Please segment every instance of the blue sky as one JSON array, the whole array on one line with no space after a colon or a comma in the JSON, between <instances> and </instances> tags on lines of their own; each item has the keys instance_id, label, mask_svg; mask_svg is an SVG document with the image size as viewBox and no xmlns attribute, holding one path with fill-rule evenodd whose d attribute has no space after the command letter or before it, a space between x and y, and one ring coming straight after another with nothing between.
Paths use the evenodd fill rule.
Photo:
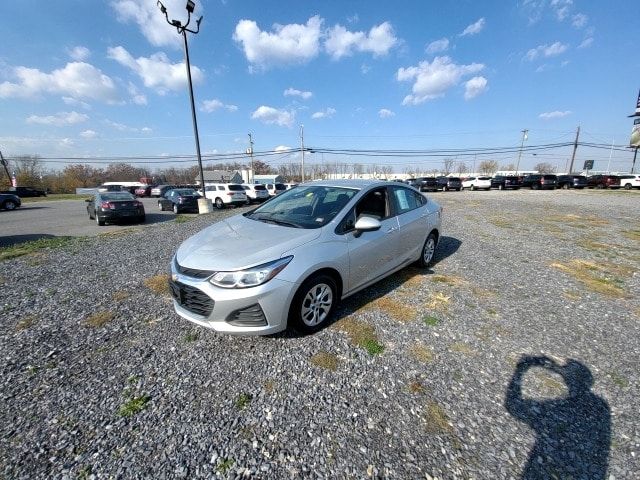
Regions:
<instances>
[{"instance_id":1,"label":"blue sky","mask_svg":"<svg viewBox=\"0 0 640 480\"><path fill-rule=\"evenodd\" d=\"M527 145L574 141L576 126L581 125L583 142L627 145L640 81L640 62L637 52L637 1L598 2L581 0L466 1L277 1L206 0L197 2L196 16L203 15L200 34L188 37L202 151L207 154L241 152L247 148L247 132L252 132L256 151L299 147L299 125L304 124L305 144L311 148L366 149L411 149L503 147L520 146L522 128L529 130ZM24 0L0 3L3 32L0 55L0 148L5 156L36 154L52 159L47 166L60 169L60 157L128 157L195 154L181 37L167 24L153 0L62 0L51 2ZM524 168L545 160L563 169L571 149L567 147L523 156ZM438 167L441 158L386 159L398 173L409 164L425 170ZM579 147L577 160L596 159L596 168L605 169L611 151ZM613 151L612 170L629 169L632 153ZM170 18L186 18L183 0L166 0ZM503 164L514 162L518 153L491 156ZM295 160L296 154L268 158L274 164ZM340 156L337 161L367 163L368 159ZM322 161L320 154L311 155L307 161ZM326 162L335 162L334 155L325 154Z\"/></svg>"}]
</instances>

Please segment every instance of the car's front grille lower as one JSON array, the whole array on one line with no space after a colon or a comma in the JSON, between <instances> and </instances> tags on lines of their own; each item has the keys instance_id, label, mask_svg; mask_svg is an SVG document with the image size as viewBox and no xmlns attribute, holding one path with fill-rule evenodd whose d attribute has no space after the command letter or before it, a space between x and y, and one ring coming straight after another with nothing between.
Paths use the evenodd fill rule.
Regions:
<instances>
[{"instance_id":1,"label":"car's front grille lower","mask_svg":"<svg viewBox=\"0 0 640 480\"><path fill-rule=\"evenodd\" d=\"M229 315L226 320L231 325L243 327L248 327L267 326L267 321L265 315L259 304L256 304L242 309L236 310Z\"/></svg>"},{"instance_id":2,"label":"car's front grille lower","mask_svg":"<svg viewBox=\"0 0 640 480\"><path fill-rule=\"evenodd\" d=\"M192 278L203 279L208 278L216 272L212 271L195 269L182 266L175 261L175 265L176 269L179 273Z\"/></svg>"},{"instance_id":3,"label":"car's front grille lower","mask_svg":"<svg viewBox=\"0 0 640 480\"><path fill-rule=\"evenodd\" d=\"M172 296L177 301L180 306L193 313L206 317L210 315L214 306L214 300L212 299L202 291L194 287L171 280L170 279L169 284Z\"/></svg>"}]
</instances>

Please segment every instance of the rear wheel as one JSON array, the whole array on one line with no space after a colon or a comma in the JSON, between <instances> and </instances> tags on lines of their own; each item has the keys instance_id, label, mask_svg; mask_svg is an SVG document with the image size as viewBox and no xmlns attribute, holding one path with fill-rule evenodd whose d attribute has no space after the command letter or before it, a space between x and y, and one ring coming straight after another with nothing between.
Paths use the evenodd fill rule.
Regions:
<instances>
[{"instance_id":1,"label":"rear wheel","mask_svg":"<svg viewBox=\"0 0 640 480\"><path fill-rule=\"evenodd\" d=\"M176 214L180 213L179 212L179 208L177 204L174 204L173 207L173 212Z\"/></svg>"},{"instance_id":2,"label":"rear wheel","mask_svg":"<svg viewBox=\"0 0 640 480\"><path fill-rule=\"evenodd\" d=\"M475 191L475 186L472 184L470 188L472 191Z\"/></svg>"},{"instance_id":3,"label":"rear wheel","mask_svg":"<svg viewBox=\"0 0 640 480\"><path fill-rule=\"evenodd\" d=\"M158 202L158 208L160 211L164 211L164 207L162 203L160 202Z\"/></svg>"},{"instance_id":4,"label":"rear wheel","mask_svg":"<svg viewBox=\"0 0 640 480\"><path fill-rule=\"evenodd\" d=\"M305 333L312 333L321 329L326 323L334 307L337 300L337 288L335 280L330 275L320 274L311 277L304 282L298 290L291 305L290 310L289 317L297 329Z\"/></svg>"},{"instance_id":5,"label":"rear wheel","mask_svg":"<svg viewBox=\"0 0 640 480\"><path fill-rule=\"evenodd\" d=\"M504 187L501 183L499 186L498 184L498 189L500 190L504 190Z\"/></svg>"},{"instance_id":6,"label":"rear wheel","mask_svg":"<svg viewBox=\"0 0 640 480\"><path fill-rule=\"evenodd\" d=\"M17 208L17 203L12 200L6 200L3 205L3 207L7 210L13 210Z\"/></svg>"},{"instance_id":7,"label":"rear wheel","mask_svg":"<svg viewBox=\"0 0 640 480\"><path fill-rule=\"evenodd\" d=\"M215 199L215 205L217 209L222 209L224 208L224 204L221 198L219 198L219 197Z\"/></svg>"},{"instance_id":8,"label":"rear wheel","mask_svg":"<svg viewBox=\"0 0 640 480\"><path fill-rule=\"evenodd\" d=\"M435 252L436 246L436 237L434 233L430 233L426 240L422 250L422 254L419 263L421 267L427 267L432 263Z\"/></svg>"},{"instance_id":9,"label":"rear wheel","mask_svg":"<svg viewBox=\"0 0 640 480\"><path fill-rule=\"evenodd\" d=\"M562 188L566 190L567 189L569 189L569 184L566 183L562 185Z\"/></svg>"},{"instance_id":10,"label":"rear wheel","mask_svg":"<svg viewBox=\"0 0 640 480\"><path fill-rule=\"evenodd\" d=\"M95 217L95 219L98 226L104 226L105 224L105 220L100 218L96 212Z\"/></svg>"},{"instance_id":11,"label":"rear wheel","mask_svg":"<svg viewBox=\"0 0 640 480\"><path fill-rule=\"evenodd\" d=\"M624 185L624 187L626 190L630 190L632 187L630 183L628 183Z\"/></svg>"}]
</instances>

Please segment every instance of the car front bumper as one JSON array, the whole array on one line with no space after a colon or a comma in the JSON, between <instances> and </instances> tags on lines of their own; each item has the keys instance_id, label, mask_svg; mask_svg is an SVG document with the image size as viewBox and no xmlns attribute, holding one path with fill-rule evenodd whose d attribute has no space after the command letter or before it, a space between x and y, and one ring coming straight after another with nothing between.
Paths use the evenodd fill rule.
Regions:
<instances>
[{"instance_id":1,"label":"car front bumper","mask_svg":"<svg viewBox=\"0 0 640 480\"><path fill-rule=\"evenodd\" d=\"M175 262L171 261L171 281L174 285L172 292L174 308L178 315L198 325L224 333L242 335L266 335L276 333L286 329L289 310L289 306L298 287L297 284L274 278L262 285L255 287L239 289L229 289L217 287L205 279L199 279L187 276L178 272L175 267ZM176 283L182 292L185 288L199 296L210 300L210 309L190 308L189 302L176 295L175 287ZM248 310L262 313L254 316L265 320L254 325L239 325L234 319L237 313Z\"/></svg>"}]
</instances>

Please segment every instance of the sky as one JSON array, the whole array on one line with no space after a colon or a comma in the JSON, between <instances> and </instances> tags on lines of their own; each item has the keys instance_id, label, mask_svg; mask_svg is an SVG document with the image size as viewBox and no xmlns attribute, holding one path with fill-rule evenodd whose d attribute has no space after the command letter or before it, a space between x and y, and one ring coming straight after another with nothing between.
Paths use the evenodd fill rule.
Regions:
<instances>
[{"instance_id":1,"label":"sky","mask_svg":"<svg viewBox=\"0 0 640 480\"><path fill-rule=\"evenodd\" d=\"M199 33L188 37L201 149L207 161L221 155L246 152L250 132L255 152L280 151L263 159L273 165L298 161L302 124L305 147L322 151L305 155L307 163L334 162L390 165L397 173L409 168L428 170L442 165L442 156L427 156L427 150L460 149L450 156L471 166L474 157L461 149L513 148L510 152L491 155L502 164L514 163L527 128L526 146L574 142L577 126L581 128L580 141L621 147L617 149L578 147L576 161L595 159L595 170L629 170L633 153L623 148L628 145L640 82L640 57L638 53L637 1L537 0L505 1L315 1L199 0L190 27L203 15ZM167 159L149 166L187 166L195 152L182 37L165 19L154 0L25 0L0 3L3 37L0 47L0 149L5 157L40 154L49 169L63 168L67 162L149 161L159 156ZM522 169L545 160L564 171L573 146L568 146L522 153ZM370 157L332 154L332 150L417 150L425 155ZM165 0L170 19L187 20L184 0Z\"/></svg>"}]
</instances>

